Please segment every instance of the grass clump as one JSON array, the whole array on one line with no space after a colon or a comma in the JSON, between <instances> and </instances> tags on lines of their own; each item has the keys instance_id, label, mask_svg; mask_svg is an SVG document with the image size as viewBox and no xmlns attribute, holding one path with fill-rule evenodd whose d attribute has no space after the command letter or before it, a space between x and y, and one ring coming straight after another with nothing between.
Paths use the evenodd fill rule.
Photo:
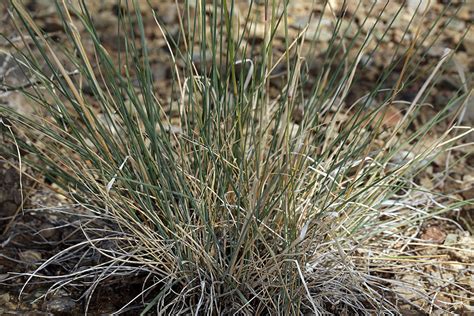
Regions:
<instances>
[{"instance_id":1,"label":"grass clump","mask_svg":"<svg viewBox=\"0 0 474 316\"><path fill-rule=\"evenodd\" d=\"M179 7L179 32L171 33L155 13L156 32L162 32L171 69L169 90L159 92L151 70L151 51L143 19L144 3L136 1L122 2L117 27L120 52L111 52L104 46L85 1L73 6L57 0L57 14L62 22L67 42L57 43L45 34L18 1L9 2L26 49L18 49L18 61L33 79L24 93L37 105L35 115L23 116L4 106L0 107L3 124L12 127L12 136L26 154L21 158L110 225L106 229L84 224L84 235L92 237L50 259L33 274L39 278L44 267L63 256L93 248L104 258L94 268L72 271L54 284L54 290L80 280L92 289L108 278L139 273L147 275L142 294L147 298L143 313L155 309L166 314L225 314L376 313L397 311L397 299L402 299L394 286L410 286L381 272L388 261L396 267L412 254L394 246L409 238L403 233L411 227L460 205L441 196L439 207L428 203L437 197L416 185L413 178L436 154L449 149L456 139L450 138L454 125L435 143L420 151L423 137L438 124L452 117L450 109L463 103L468 96L463 90L420 130L406 133L453 52L447 51L431 69L413 101L400 101L397 96L419 77L421 43L428 40L430 31L417 33L412 45L394 58L373 88L359 99L349 99L349 92L377 48L367 49L374 39L371 28L366 35L359 29L356 38L366 37L359 49L355 49L356 41L347 39L340 18L335 18L336 25L317 76L308 75L308 56L319 53L317 45L309 46L305 27L293 41L287 34L283 52L274 53L275 36L281 29L288 31L288 2L264 2L263 13L264 39L248 40L253 37L252 14L239 13L233 1L187 1ZM388 130L383 116L393 105L406 106L402 117ZM389 75L401 68L396 84L387 88ZM279 89L275 94L274 73L283 68Z\"/></svg>"}]
</instances>

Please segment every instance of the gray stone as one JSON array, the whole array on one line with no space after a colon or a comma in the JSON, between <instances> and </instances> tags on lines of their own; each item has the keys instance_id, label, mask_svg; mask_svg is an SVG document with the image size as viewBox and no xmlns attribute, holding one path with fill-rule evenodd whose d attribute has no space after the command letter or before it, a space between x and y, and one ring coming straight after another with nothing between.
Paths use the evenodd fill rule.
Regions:
<instances>
[{"instance_id":1,"label":"gray stone","mask_svg":"<svg viewBox=\"0 0 474 316\"><path fill-rule=\"evenodd\" d=\"M463 33L466 29L466 24L464 21L457 19L452 19L447 26L449 30L450 29L459 32Z\"/></svg>"},{"instance_id":2,"label":"gray stone","mask_svg":"<svg viewBox=\"0 0 474 316\"><path fill-rule=\"evenodd\" d=\"M55 314L67 314L71 313L74 309L76 309L77 304L76 303L72 298L64 297L57 297L47 302L46 307L47 311L52 313Z\"/></svg>"}]
</instances>

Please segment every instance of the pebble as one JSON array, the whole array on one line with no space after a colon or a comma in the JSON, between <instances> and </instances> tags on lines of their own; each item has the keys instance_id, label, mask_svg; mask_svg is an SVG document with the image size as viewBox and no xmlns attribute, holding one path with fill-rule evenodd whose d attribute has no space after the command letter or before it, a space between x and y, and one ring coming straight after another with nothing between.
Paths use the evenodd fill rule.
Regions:
<instances>
[{"instance_id":1,"label":"pebble","mask_svg":"<svg viewBox=\"0 0 474 316\"><path fill-rule=\"evenodd\" d=\"M71 298L67 297L58 297L51 300L50 300L46 303L46 307L47 311L52 313L56 315L71 315L71 312L77 307L77 303Z\"/></svg>"},{"instance_id":2,"label":"pebble","mask_svg":"<svg viewBox=\"0 0 474 316\"><path fill-rule=\"evenodd\" d=\"M11 54L0 51L0 77L2 81L1 84L4 84L8 86L16 86L24 84L29 82L29 77L26 75L28 71L25 66L21 66L21 56L18 54Z\"/></svg>"},{"instance_id":3,"label":"pebble","mask_svg":"<svg viewBox=\"0 0 474 316\"><path fill-rule=\"evenodd\" d=\"M444 55L447 48L443 45L434 45L430 47L427 52L427 55L431 57L436 57L438 58Z\"/></svg>"},{"instance_id":4,"label":"pebble","mask_svg":"<svg viewBox=\"0 0 474 316\"><path fill-rule=\"evenodd\" d=\"M471 57L471 61L474 54L474 34L473 27L471 27L466 35L466 36L464 39L463 44L462 44L469 56L470 55Z\"/></svg>"},{"instance_id":5,"label":"pebble","mask_svg":"<svg viewBox=\"0 0 474 316\"><path fill-rule=\"evenodd\" d=\"M433 1L431 0L408 0L407 3L408 8L414 12L416 11L417 13L421 14L426 10L430 8Z\"/></svg>"},{"instance_id":6,"label":"pebble","mask_svg":"<svg viewBox=\"0 0 474 316\"><path fill-rule=\"evenodd\" d=\"M471 23L474 18L474 10L471 2L471 5L463 5L459 10L457 14L457 17L462 20L464 20Z\"/></svg>"},{"instance_id":7,"label":"pebble","mask_svg":"<svg viewBox=\"0 0 474 316\"><path fill-rule=\"evenodd\" d=\"M6 304L10 302L10 294L8 293L2 293L4 294L0 294L0 306L4 306Z\"/></svg>"},{"instance_id":8,"label":"pebble","mask_svg":"<svg viewBox=\"0 0 474 316\"><path fill-rule=\"evenodd\" d=\"M362 30L367 33L371 32L375 25L376 27L379 26L379 28L382 23L383 25L382 21L378 21L375 17L366 17L368 18L364 21L363 19L361 22L360 21Z\"/></svg>"},{"instance_id":9,"label":"pebble","mask_svg":"<svg viewBox=\"0 0 474 316\"><path fill-rule=\"evenodd\" d=\"M449 29L457 32L464 33L464 32L466 29L466 23L463 21L455 18L448 22L447 27Z\"/></svg>"},{"instance_id":10,"label":"pebble","mask_svg":"<svg viewBox=\"0 0 474 316\"><path fill-rule=\"evenodd\" d=\"M306 34L306 39L310 41L327 42L331 39L333 35L332 28L332 21L328 19L324 18L321 18L321 21L318 29L318 23L311 23L308 28Z\"/></svg>"},{"instance_id":11,"label":"pebble","mask_svg":"<svg viewBox=\"0 0 474 316\"><path fill-rule=\"evenodd\" d=\"M304 15L300 16L295 16L293 22L289 25L297 29L302 29L307 26L310 21L310 19L309 15Z\"/></svg>"},{"instance_id":12,"label":"pebble","mask_svg":"<svg viewBox=\"0 0 474 316\"><path fill-rule=\"evenodd\" d=\"M21 252L18 254L20 259L24 262L27 263L32 264L42 260L42 256L41 253L38 252L33 250L28 250Z\"/></svg>"},{"instance_id":13,"label":"pebble","mask_svg":"<svg viewBox=\"0 0 474 316\"><path fill-rule=\"evenodd\" d=\"M342 20L341 23L339 31L340 36L344 35L349 38L353 38L358 34L359 30L355 22L355 21L346 20Z\"/></svg>"}]
</instances>

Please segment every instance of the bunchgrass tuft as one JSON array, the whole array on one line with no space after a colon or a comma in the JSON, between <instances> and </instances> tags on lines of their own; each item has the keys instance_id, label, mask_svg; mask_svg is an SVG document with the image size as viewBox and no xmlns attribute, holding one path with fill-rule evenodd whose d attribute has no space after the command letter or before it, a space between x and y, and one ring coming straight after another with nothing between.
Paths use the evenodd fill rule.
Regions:
<instances>
[{"instance_id":1,"label":"bunchgrass tuft","mask_svg":"<svg viewBox=\"0 0 474 316\"><path fill-rule=\"evenodd\" d=\"M118 52L107 50L84 1L75 6L56 0L57 14L63 25L66 40L57 43L42 31L19 1L11 0L9 6L24 44L12 43L17 61L32 80L22 91L36 105L33 115L22 115L5 106L0 106L0 116L23 152L22 161L42 173L99 218L109 223L106 228L83 224L86 240L48 260L29 277L42 277L42 270L50 263L92 247L103 256L101 263L54 279L53 290L79 282L90 287L89 298L98 284L109 278L147 274L143 289L135 303L145 296L144 313L155 309L164 314L279 314L372 313L396 312L401 288L418 293L429 303L431 297L396 276L409 259L421 264L430 260L414 256L403 244L409 240L411 230L430 218L460 207L462 203L423 189L413 179L438 154L456 145L456 141L471 130L452 125L436 142L423 147L423 138L441 122L454 122L452 109L462 106L470 95L463 90L419 130L410 129L453 52L448 50L427 72L419 73L424 51L432 45L431 29L421 30L411 24L412 44L407 48L397 47L392 59L371 89L355 99L350 92L367 69L370 58L376 53L383 34L357 29L352 41L344 35L356 27L353 18L343 18L354 24L342 24L342 18L334 18L335 27L327 48L319 52L317 31L310 36L305 26L292 38L288 33L288 1L265 1L261 18L264 29L264 39L258 40L254 13L257 3L251 3L249 12L239 11L234 1L187 1L177 6L180 30L171 32L153 11L156 32L167 42L164 59L170 66L169 85L163 90L152 74L152 43L148 42L142 12L153 9L141 1L121 1L117 30ZM400 119L387 128L384 116L394 105L405 109ZM399 94L420 80L424 80L412 101L402 101ZM275 49L276 33L285 32L284 48ZM313 56L320 56L324 63L310 75ZM395 83L388 80L395 72L399 77Z\"/></svg>"}]
</instances>

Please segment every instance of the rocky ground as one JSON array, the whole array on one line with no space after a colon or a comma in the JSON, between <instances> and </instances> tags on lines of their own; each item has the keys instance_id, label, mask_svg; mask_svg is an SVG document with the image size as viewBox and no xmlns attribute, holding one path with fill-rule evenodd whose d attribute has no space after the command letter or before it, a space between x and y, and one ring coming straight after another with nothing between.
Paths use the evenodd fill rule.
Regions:
<instances>
[{"instance_id":1,"label":"rocky ground","mask_svg":"<svg viewBox=\"0 0 474 316\"><path fill-rule=\"evenodd\" d=\"M421 71L439 60L446 50L458 48L430 100L425 100L432 105L421 116L418 125L432 116L446 103L462 85L460 73L466 75L466 87L472 90L472 75L474 67L474 36L471 25L474 16L473 7L460 1L422 1L418 8L419 1L375 1L349 1L347 7L343 7L343 1L331 0L325 10L322 1L290 1L288 8L288 35L291 43L306 26L307 47L303 49L311 73L317 74L324 62L325 53L334 30L336 16L343 17L340 37L345 38L349 44L356 37L348 55L355 54L364 45L366 72L360 76L352 92L354 99L360 96L360 91L367 91L397 52L397 47L409 48L419 29L422 34L438 16L442 21L432 33L439 36L432 47L430 41L425 41L417 52L425 55ZM56 193L55 185L41 179L36 182L24 175L21 182L17 171L18 163L13 157L3 157L0 161L0 285L0 314L23 314L34 310L37 315L76 314L84 311L84 299L77 293L59 289L45 299L35 300L44 294L48 287L41 282L33 282L22 291L21 302L18 298L24 278L18 278L17 273L31 272L44 260L81 239L79 209ZM426 284L426 293L432 296L435 303L454 313L474 314L474 220L472 204L445 220L431 221L416 229L415 238L430 240L435 247L417 250L419 254L439 258L422 268L426 274L439 275L439 284L430 284L407 273L404 278L412 282ZM418 180L427 188L465 200L474 198L474 154L472 147L461 147L450 154L438 157ZM158 32L151 11L143 9L143 14L153 62L152 69L156 86L164 103L170 99L170 63L166 53L166 43L162 34ZM98 32L103 35L103 44L112 52L119 50L121 39L116 33L117 13L120 9L113 1L86 1L95 20ZM137 284L118 283L98 289L90 304L92 314L107 314L119 308L124 301L137 293ZM263 6L258 0L251 10L251 24L244 24L249 1L236 1L235 22L248 42L264 41ZM51 0L23 0L41 28L60 42L64 37L63 30ZM29 84L20 67L14 62L12 46L4 38L0 38L0 79L9 86L19 86ZM171 33L179 31L179 12L174 1L151 0L158 17ZM24 113L32 111L28 101L18 92L0 90L0 101ZM5 5L0 4L0 32L13 42L20 41L13 28ZM277 32L274 47L275 59L284 51L286 43L283 25ZM463 118L463 124L472 126L474 119L474 104L471 98ZM389 127L400 119L403 108L393 107L386 122ZM356 30L367 33L373 27L375 40L363 44L364 37L357 36ZM416 85L400 97L408 102L416 95ZM56 271L49 271L51 279L68 268L58 263ZM406 293L407 301L417 301L416 294ZM100 260L98 254L90 254L89 261ZM259 56L257 51L246 57L255 59ZM317 22L321 20L321 31L317 33ZM2 133L10 132L5 126L0 126ZM207 62L197 55L196 63ZM272 88L278 94L278 82ZM396 15L400 16L391 24L391 18ZM442 125L437 132L441 135L444 131ZM433 312L426 306L425 313ZM423 75L418 86L423 84ZM378 14L381 20L376 23ZM311 47L317 47L316 53Z\"/></svg>"}]
</instances>

